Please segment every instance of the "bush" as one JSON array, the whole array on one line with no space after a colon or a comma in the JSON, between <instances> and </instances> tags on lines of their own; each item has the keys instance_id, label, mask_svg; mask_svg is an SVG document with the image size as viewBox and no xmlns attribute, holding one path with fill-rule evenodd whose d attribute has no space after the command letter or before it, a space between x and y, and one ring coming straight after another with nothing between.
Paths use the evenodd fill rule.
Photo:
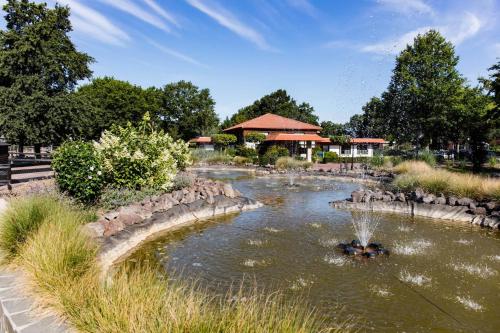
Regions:
<instances>
[{"instance_id":1,"label":"bush","mask_svg":"<svg viewBox=\"0 0 500 333\"><path fill-rule=\"evenodd\" d=\"M312 161L315 163L319 161L322 161L322 158L318 153L322 152L322 147L318 146L316 146L316 147L312 149Z\"/></svg>"},{"instance_id":2,"label":"bush","mask_svg":"<svg viewBox=\"0 0 500 333\"><path fill-rule=\"evenodd\" d=\"M231 162L233 157L225 152L217 151L211 151L200 149L194 149L191 153L195 162L199 164L201 163L210 164L227 164Z\"/></svg>"},{"instance_id":3,"label":"bush","mask_svg":"<svg viewBox=\"0 0 500 333\"><path fill-rule=\"evenodd\" d=\"M250 132L245 135L245 141L253 143L259 144L265 140L266 138L265 134L258 132Z\"/></svg>"},{"instance_id":4,"label":"bush","mask_svg":"<svg viewBox=\"0 0 500 333\"><path fill-rule=\"evenodd\" d=\"M300 160L295 159L290 157L281 157L279 158L278 158L275 164L276 168L282 170L304 170L310 168L312 165L312 163L306 161Z\"/></svg>"},{"instance_id":5,"label":"bush","mask_svg":"<svg viewBox=\"0 0 500 333\"><path fill-rule=\"evenodd\" d=\"M236 155L239 156L246 157L250 159L253 159L258 158L258 154L256 149L254 148L248 147L241 145L240 145L236 147Z\"/></svg>"},{"instance_id":6,"label":"bush","mask_svg":"<svg viewBox=\"0 0 500 333\"><path fill-rule=\"evenodd\" d=\"M494 168L495 168L498 162L497 158L495 157L491 157L488 159L488 163L489 167Z\"/></svg>"},{"instance_id":7,"label":"bush","mask_svg":"<svg viewBox=\"0 0 500 333\"><path fill-rule=\"evenodd\" d=\"M235 135L231 134L215 134L212 138L212 140L215 144L218 147L226 149L228 146L237 142L237 139Z\"/></svg>"},{"instance_id":8,"label":"bush","mask_svg":"<svg viewBox=\"0 0 500 333\"><path fill-rule=\"evenodd\" d=\"M421 151L418 156L418 160L426 162L429 165L433 167L436 166L436 159L434 155L431 151L425 150L423 151Z\"/></svg>"},{"instance_id":9,"label":"bush","mask_svg":"<svg viewBox=\"0 0 500 333\"><path fill-rule=\"evenodd\" d=\"M271 146L266 150L265 154L260 157L259 160L260 165L267 165L269 164L274 165L279 157L286 157L290 154L287 148L279 146L273 145L275 146Z\"/></svg>"},{"instance_id":10,"label":"bush","mask_svg":"<svg viewBox=\"0 0 500 333\"><path fill-rule=\"evenodd\" d=\"M396 166L403 162L403 158L400 156L391 156L391 162L393 166Z\"/></svg>"},{"instance_id":11,"label":"bush","mask_svg":"<svg viewBox=\"0 0 500 333\"><path fill-rule=\"evenodd\" d=\"M175 141L167 134L162 131L155 131L149 121L149 115L147 114L137 128L128 123L126 127L114 127L109 131L104 132L99 142L94 145L103 158L103 170L107 178L108 183L115 187L120 188L124 187L132 189L150 188L167 190L171 187L178 168L184 168L192 162L187 144L181 140Z\"/></svg>"},{"instance_id":12,"label":"bush","mask_svg":"<svg viewBox=\"0 0 500 333\"><path fill-rule=\"evenodd\" d=\"M141 201L147 197L159 194L163 191L155 189L149 188L143 188L139 190L134 189L124 188L107 187L102 193L99 203L99 207L100 206L106 209L113 209L119 207L128 205L137 202Z\"/></svg>"},{"instance_id":13,"label":"bush","mask_svg":"<svg viewBox=\"0 0 500 333\"><path fill-rule=\"evenodd\" d=\"M370 164L374 167L380 167L384 166L385 160L384 161L384 156L380 154L375 154L370 160Z\"/></svg>"},{"instance_id":14,"label":"bush","mask_svg":"<svg viewBox=\"0 0 500 333\"><path fill-rule=\"evenodd\" d=\"M235 156L233 159L233 163L236 165L245 165L251 162L250 161L248 158L240 156Z\"/></svg>"},{"instance_id":15,"label":"bush","mask_svg":"<svg viewBox=\"0 0 500 333\"><path fill-rule=\"evenodd\" d=\"M328 151L324 153L323 159L323 163L330 163L339 162L339 160L340 160L338 155L336 152Z\"/></svg>"},{"instance_id":16,"label":"bush","mask_svg":"<svg viewBox=\"0 0 500 333\"><path fill-rule=\"evenodd\" d=\"M102 158L91 143L79 141L68 141L64 143L55 151L52 162L52 167L55 172L56 181L61 191L66 192L71 196L83 202L94 202L100 195L105 181L102 168Z\"/></svg>"}]
</instances>

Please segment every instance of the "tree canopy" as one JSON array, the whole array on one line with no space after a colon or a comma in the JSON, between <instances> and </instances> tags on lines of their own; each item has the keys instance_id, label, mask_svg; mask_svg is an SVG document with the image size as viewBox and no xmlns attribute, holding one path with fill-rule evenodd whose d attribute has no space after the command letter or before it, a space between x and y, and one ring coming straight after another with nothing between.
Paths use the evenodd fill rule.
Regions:
<instances>
[{"instance_id":1,"label":"tree canopy","mask_svg":"<svg viewBox=\"0 0 500 333\"><path fill-rule=\"evenodd\" d=\"M219 120L217 115L214 109L215 103L210 94L209 89L200 89L190 82L184 81L180 81L175 83L167 84L160 92L161 103L156 115L160 123L164 130L176 138L180 138L187 140L199 136L209 136L217 131Z\"/></svg>"},{"instance_id":2,"label":"tree canopy","mask_svg":"<svg viewBox=\"0 0 500 333\"><path fill-rule=\"evenodd\" d=\"M92 73L88 65L94 60L87 54L77 51L68 34L72 30L69 18L69 8L57 4L50 10L45 3L38 4L24 0L8 0L3 8L5 12L6 29L0 32L0 131L9 141L20 145L29 144L57 143L69 136L78 135L81 128L72 122L79 118L78 112L86 107L85 101L68 96L79 81L90 77Z\"/></svg>"},{"instance_id":3,"label":"tree canopy","mask_svg":"<svg viewBox=\"0 0 500 333\"><path fill-rule=\"evenodd\" d=\"M344 124L335 123L331 121L324 121L319 125L323 128L322 129L320 133L321 136L326 137L337 135L341 135L345 134L345 128Z\"/></svg>"},{"instance_id":4,"label":"tree canopy","mask_svg":"<svg viewBox=\"0 0 500 333\"><path fill-rule=\"evenodd\" d=\"M314 108L309 104L304 102L299 105L297 103L285 90L280 89L261 98L250 105L242 108L230 118L227 118L223 123L221 127L226 128L237 124L263 115L267 113L271 113L311 124L318 125L318 118L314 113Z\"/></svg>"}]
</instances>

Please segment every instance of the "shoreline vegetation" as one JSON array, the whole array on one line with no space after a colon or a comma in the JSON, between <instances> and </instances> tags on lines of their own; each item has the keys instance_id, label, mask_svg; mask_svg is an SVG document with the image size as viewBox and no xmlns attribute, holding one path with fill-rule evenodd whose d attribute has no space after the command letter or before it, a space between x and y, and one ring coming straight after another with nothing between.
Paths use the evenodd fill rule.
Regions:
<instances>
[{"instance_id":1,"label":"shoreline vegetation","mask_svg":"<svg viewBox=\"0 0 500 333\"><path fill-rule=\"evenodd\" d=\"M248 291L242 287L231 290L225 295L213 295L195 283L170 280L155 267L145 266L129 268L125 266L118 268L113 276L104 281L100 277L96 256L99 250L98 245L82 230L82 226L92 220L92 216L66 199L54 196L32 197L14 199L1 218L0 229L0 248L3 254L3 262L22 269L27 275L29 288L42 305L54 310L79 330L85 332L338 332L348 332L351 326L349 320L332 327L319 317L314 309L310 309L298 299L290 301L279 291L269 293L255 288Z\"/></svg>"}]
</instances>

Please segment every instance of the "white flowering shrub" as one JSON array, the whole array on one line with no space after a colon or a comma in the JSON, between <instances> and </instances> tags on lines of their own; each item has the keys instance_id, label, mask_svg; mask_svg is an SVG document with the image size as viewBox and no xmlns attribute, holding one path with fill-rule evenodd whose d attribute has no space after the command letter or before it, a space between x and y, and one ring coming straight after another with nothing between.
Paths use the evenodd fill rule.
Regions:
<instances>
[{"instance_id":1,"label":"white flowering shrub","mask_svg":"<svg viewBox=\"0 0 500 333\"><path fill-rule=\"evenodd\" d=\"M80 141L67 141L60 146L53 155L52 166L55 172L56 181L61 191L65 192L79 200L85 202L92 202L98 199L104 186L104 177L102 167L102 159L93 146L92 143Z\"/></svg>"},{"instance_id":2,"label":"white flowering shrub","mask_svg":"<svg viewBox=\"0 0 500 333\"><path fill-rule=\"evenodd\" d=\"M104 132L99 142L94 143L95 149L102 158L104 171L108 183L117 188L139 189L143 188L160 189L168 190L172 185L178 170L183 169L192 163L187 143L180 140L176 141L162 131L155 130L150 122L149 114L146 114L137 128L129 124L125 127L115 127L111 130Z\"/></svg>"}]
</instances>

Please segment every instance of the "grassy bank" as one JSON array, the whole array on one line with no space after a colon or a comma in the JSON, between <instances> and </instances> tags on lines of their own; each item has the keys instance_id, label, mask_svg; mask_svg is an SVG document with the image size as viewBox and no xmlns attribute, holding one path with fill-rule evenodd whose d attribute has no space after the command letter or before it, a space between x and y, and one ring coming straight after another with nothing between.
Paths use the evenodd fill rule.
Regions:
<instances>
[{"instance_id":1,"label":"grassy bank","mask_svg":"<svg viewBox=\"0 0 500 333\"><path fill-rule=\"evenodd\" d=\"M281 170L305 170L311 167L313 163L302 160L298 160L291 157L279 157L276 161L275 165L276 169Z\"/></svg>"},{"instance_id":2,"label":"grassy bank","mask_svg":"<svg viewBox=\"0 0 500 333\"><path fill-rule=\"evenodd\" d=\"M442 193L446 195L453 195L461 197L469 197L478 200L489 199L500 200L500 180L472 174L456 173L441 169L436 169L421 161L405 161L392 169L397 175L393 183L397 187L409 191L419 187L428 192L436 194Z\"/></svg>"},{"instance_id":3,"label":"grassy bank","mask_svg":"<svg viewBox=\"0 0 500 333\"><path fill-rule=\"evenodd\" d=\"M79 330L85 332L276 332L328 332L345 331L346 323L334 328L327 328L314 312L298 302L287 301L280 292L267 294L256 290L247 292L242 290L224 295L213 295L195 284L169 281L153 267L122 268L107 282L102 282L96 258L98 247L81 228L89 219L89 215L76 208L69 203L53 197L33 197L20 199L13 203L0 219L0 248L4 262L18 266L27 273L30 288L43 304L57 311Z\"/></svg>"}]
</instances>

